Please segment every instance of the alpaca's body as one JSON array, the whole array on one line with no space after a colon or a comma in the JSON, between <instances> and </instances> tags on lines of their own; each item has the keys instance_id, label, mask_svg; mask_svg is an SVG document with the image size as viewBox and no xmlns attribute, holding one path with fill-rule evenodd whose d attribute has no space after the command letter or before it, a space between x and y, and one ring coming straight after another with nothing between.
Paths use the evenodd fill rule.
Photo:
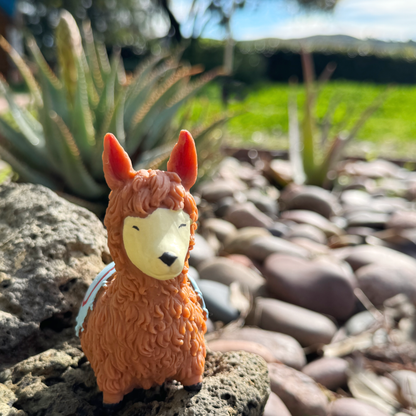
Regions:
<instances>
[{"instance_id":1,"label":"alpaca's body","mask_svg":"<svg viewBox=\"0 0 416 416\"><path fill-rule=\"evenodd\" d=\"M103 391L105 403L117 403L129 392L135 388L147 389L173 379L187 386L199 385L202 380L206 352L204 340L206 315L201 307L199 298L187 277L189 252L193 247L197 216L195 201L182 185L184 179L174 172L148 171L131 172L126 170L124 155L111 136L107 148L108 166L104 163L106 178L112 190L105 220L109 237L109 247L117 270L100 289L94 282L86 297L92 292L93 303L80 312L83 318L79 321L81 345L96 375L99 388ZM146 238L147 234L155 239L155 246L143 257L144 250L153 243ZM150 271L152 277L142 271L141 260ZM163 239L164 232L171 236L166 243ZM157 235L157 228L161 223L162 227ZM184 248L176 250L182 244Z\"/></svg>"},{"instance_id":2,"label":"alpaca's body","mask_svg":"<svg viewBox=\"0 0 416 416\"><path fill-rule=\"evenodd\" d=\"M161 385L165 380L174 379L185 385L192 385L198 383L203 372L205 357L205 348L203 336L206 330L204 315L196 294L185 275L163 282L157 281L145 275L139 276L144 285L139 289L136 284L138 276L123 275L117 272L105 289L99 292L93 309L88 315L81 338L82 347L96 374L98 385L105 395L106 402L119 402L124 395L135 388L148 389L156 385ZM156 302L148 303L146 297L153 297L154 292L159 292ZM112 321L119 322L115 326Z\"/></svg>"}]
</instances>

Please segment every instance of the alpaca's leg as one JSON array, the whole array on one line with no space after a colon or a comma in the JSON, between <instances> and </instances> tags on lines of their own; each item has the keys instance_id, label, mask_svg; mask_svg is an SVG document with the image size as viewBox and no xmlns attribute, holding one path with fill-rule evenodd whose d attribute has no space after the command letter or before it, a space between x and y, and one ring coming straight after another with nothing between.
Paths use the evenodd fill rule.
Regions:
<instances>
[{"instance_id":1,"label":"alpaca's leg","mask_svg":"<svg viewBox=\"0 0 416 416\"><path fill-rule=\"evenodd\" d=\"M104 404L113 405L118 403L123 400L124 394L125 393L118 393L116 394L103 391L103 402Z\"/></svg>"},{"instance_id":2,"label":"alpaca's leg","mask_svg":"<svg viewBox=\"0 0 416 416\"><path fill-rule=\"evenodd\" d=\"M202 353L198 354L194 357L188 353L187 359L185 359L181 369L175 379L183 385L186 390L191 391L199 391L202 387L203 374L204 370L205 358L205 354Z\"/></svg>"},{"instance_id":3,"label":"alpaca's leg","mask_svg":"<svg viewBox=\"0 0 416 416\"><path fill-rule=\"evenodd\" d=\"M103 393L103 403L111 405L116 404L122 401L124 396L133 390L135 386L132 382L132 378L130 374L124 373L120 378L116 379L111 379L107 376L108 377L102 377L102 373L97 376L97 383L99 388Z\"/></svg>"}]
</instances>

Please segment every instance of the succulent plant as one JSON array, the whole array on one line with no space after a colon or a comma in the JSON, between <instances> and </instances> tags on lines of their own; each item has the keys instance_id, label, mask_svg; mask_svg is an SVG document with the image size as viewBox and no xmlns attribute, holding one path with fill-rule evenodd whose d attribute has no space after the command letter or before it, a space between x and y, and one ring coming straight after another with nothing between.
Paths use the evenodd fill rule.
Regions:
<instances>
[{"instance_id":1,"label":"succulent plant","mask_svg":"<svg viewBox=\"0 0 416 416\"><path fill-rule=\"evenodd\" d=\"M148 59L130 76L126 76L119 52L113 53L110 62L104 45L95 43L90 25L86 22L83 27L84 45L79 30L71 14L63 10L56 32L56 43L59 73L55 74L45 60L33 38L28 38L28 46L36 67L37 81L21 56L0 36L0 45L9 55L19 70L31 94L31 104L26 108L17 106L5 80L0 77L0 93L6 97L10 108L9 117L0 116L0 156L10 164L21 180L41 184L84 200L103 203L107 201L108 189L103 178L102 161L103 138L106 132L114 133L129 154L136 168L154 167L163 162L170 151L180 127L192 130L191 126L175 126L174 120L181 106L203 86L218 74L219 70L200 75L198 79L190 78L202 72L200 67L190 67L179 63L178 59L164 54ZM204 128L200 126L193 131L197 146L210 147L212 132L225 121L226 117L221 117L213 124Z\"/></svg>"},{"instance_id":2,"label":"succulent plant","mask_svg":"<svg viewBox=\"0 0 416 416\"><path fill-rule=\"evenodd\" d=\"M332 174L347 145L351 142L370 116L378 109L385 99L388 88L376 98L371 105L362 112L349 132L344 133L341 128L345 125L346 118L336 126L333 121L335 111L339 102L332 101L321 123L316 116L316 103L318 95L323 86L330 78L336 67L332 62L325 69L317 82L315 78L312 57L310 53L302 51L301 55L303 70L305 94L306 96L303 120L299 122L296 96L292 94L288 107L289 119L289 158L292 166L294 183L304 183L326 187L330 187L332 181L335 177L331 178ZM335 129L335 135L331 140L330 133ZM317 135L319 125L321 135L320 140Z\"/></svg>"}]
</instances>

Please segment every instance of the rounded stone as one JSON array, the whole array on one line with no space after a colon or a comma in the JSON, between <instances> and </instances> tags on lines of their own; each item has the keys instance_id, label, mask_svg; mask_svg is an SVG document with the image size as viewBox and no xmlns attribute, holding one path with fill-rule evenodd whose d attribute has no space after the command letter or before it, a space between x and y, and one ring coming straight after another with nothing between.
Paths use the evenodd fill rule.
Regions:
<instances>
[{"instance_id":1,"label":"rounded stone","mask_svg":"<svg viewBox=\"0 0 416 416\"><path fill-rule=\"evenodd\" d=\"M302 348L298 342L292 337L288 335L276 332L264 330L259 328L251 327L244 327L231 331L226 331L221 334L221 339L254 341L268 348L274 356L275 360L279 361L286 365L299 370L306 364L306 359Z\"/></svg>"},{"instance_id":2,"label":"rounded stone","mask_svg":"<svg viewBox=\"0 0 416 416\"><path fill-rule=\"evenodd\" d=\"M363 311L358 313L353 316L346 322L344 326L346 330L347 335L356 335L363 332L371 327L376 321L372 313L368 311Z\"/></svg>"},{"instance_id":3,"label":"rounded stone","mask_svg":"<svg viewBox=\"0 0 416 416\"><path fill-rule=\"evenodd\" d=\"M374 212L366 210L361 210L352 213L346 216L347 218L347 227L369 227L378 229L382 229L386 227L387 222L389 218L389 214Z\"/></svg>"},{"instance_id":4,"label":"rounded stone","mask_svg":"<svg viewBox=\"0 0 416 416\"><path fill-rule=\"evenodd\" d=\"M290 412L289 411L282 401L275 393L271 392L271 393L267 402L265 408L263 416L291 416Z\"/></svg>"},{"instance_id":5,"label":"rounded stone","mask_svg":"<svg viewBox=\"0 0 416 416\"><path fill-rule=\"evenodd\" d=\"M191 278L195 280L199 280L200 276L199 278L199 274L198 272L194 267L190 266L189 265L188 274Z\"/></svg>"},{"instance_id":6,"label":"rounded stone","mask_svg":"<svg viewBox=\"0 0 416 416\"><path fill-rule=\"evenodd\" d=\"M268 348L263 345L253 341L240 340L220 339L216 339L208 342L208 347L213 351L225 352L236 351L244 351L261 356L268 363L276 361L272 353Z\"/></svg>"},{"instance_id":7,"label":"rounded stone","mask_svg":"<svg viewBox=\"0 0 416 416\"><path fill-rule=\"evenodd\" d=\"M227 255L226 257L234 262L244 266L255 271L257 271L257 269L254 264L252 260L246 256L241 254L229 254L231 255Z\"/></svg>"},{"instance_id":8,"label":"rounded stone","mask_svg":"<svg viewBox=\"0 0 416 416\"><path fill-rule=\"evenodd\" d=\"M288 239L299 238L304 238L309 239L320 244L326 244L327 240L325 234L319 229L311 225L307 224L296 224L286 236Z\"/></svg>"},{"instance_id":9,"label":"rounded stone","mask_svg":"<svg viewBox=\"0 0 416 416\"><path fill-rule=\"evenodd\" d=\"M293 221L297 223L304 224L308 224L314 226L324 232L327 237L330 237L334 235L339 235L344 234L342 230L323 216L315 212L306 210L293 210L289 211L281 212L281 218L284 219Z\"/></svg>"},{"instance_id":10,"label":"rounded stone","mask_svg":"<svg viewBox=\"0 0 416 416\"><path fill-rule=\"evenodd\" d=\"M250 202L239 204L232 206L228 209L226 214L225 219L236 226L237 228L252 227L258 227L267 228L273 226L273 220L265 214L258 209L254 204Z\"/></svg>"},{"instance_id":11,"label":"rounded stone","mask_svg":"<svg viewBox=\"0 0 416 416\"><path fill-rule=\"evenodd\" d=\"M218 257L205 261L199 268L200 279L204 279L219 282L228 286L233 282L237 282L249 289L252 294L255 294L264 283L264 278L254 271L227 258L221 257Z\"/></svg>"},{"instance_id":12,"label":"rounded stone","mask_svg":"<svg viewBox=\"0 0 416 416\"><path fill-rule=\"evenodd\" d=\"M386 300L400 293L404 294L416 305L416 272L415 268L408 268L393 264L388 266L383 264L370 264L361 268L355 273L358 281L358 286L375 306L382 306Z\"/></svg>"},{"instance_id":13,"label":"rounded stone","mask_svg":"<svg viewBox=\"0 0 416 416\"><path fill-rule=\"evenodd\" d=\"M308 251L312 257L327 255L331 252L328 246L318 243L306 238L293 238L292 237L291 242Z\"/></svg>"},{"instance_id":14,"label":"rounded stone","mask_svg":"<svg viewBox=\"0 0 416 416\"><path fill-rule=\"evenodd\" d=\"M205 184L203 186L200 190L201 192L201 197L210 203L214 203L218 201L223 198L233 196L235 190L231 184L226 181L216 180L216 181Z\"/></svg>"},{"instance_id":15,"label":"rounded stone","mask_svg":"<svg viewBox=\"0 0 416 416\"><path fill-rule=\"evenodd\" d=\"M221 321L225 323L228 323L237 319L240 314L238 310L230 304L230 290L228 286L218 282L207 280L201 280L197 283L203 295L207 309L208 309L210 318L214 321Z\"/></svg>"},{"instance_id":16,"label":"rounded stone","mask_svg":"<svg viewBox=\"0 0 416 416\"><path fill-rule=\"evenodd\" d=\"M351 398L342 398L335 401L330 404L329 409L328 416L388 416L387 414L367 404Z\"/></svg>"},{"instance_id":17,"label":"rounded stone","mask_svg":"<svg viewBox=\"0 0 416 416\"><path fill-rule=\"evenodd\" d=\"M358 206L366 206L370 205L372 200L371 196L368 192L361 190L351 189L349 190L344 190L341 195L340 197L340 201L343 205Z\"/></svg>"},{"instance_id":18,"label":"rounded stone","mask_svg":"<svg viewBox=\"0 0 416 416\"><path fill-rule=\"evenodd\" d=\"M339 211L339 206L335 196L326 190L320 187L303 185L304 186L294 185L289 185L281 195L279 202L284 210L306 210L313 211L327 218L329 218Z\"/></svg>"},{"instance_id":19,"label":"rounded stone","mask_svg":"<svg viewBox=\"0 0 416 416\"><path fill-rule=\"evenodd\" d=\"M301 307L274 299L264 298L257 298L255 314L258 326L263 329L283 333L291 336L297 340L302 346L312 346L330 343L337 329L335 325L330 319L325 316Z\"/></svg>"},{"instance_id":20,"label":"rounded stone","mask_svg":"<svg viewBox=\"0 0 416 416\"><path fill-rule=\"evenodd\" d=\"M291 242L281 238L272 236L264 236L252 240L245 248L245 254L252 259L258 261L262 262L269 256L273 254L278 253L286 254L303 258L309 258L310 254L307 250Z\"/></svg>"},{"instance_id":21,"label":"rounded stone","mask_svg":"<svg viewBox=\"0 0 416 416\"><path fill-rule=\"evenodd\" d=\"M253 240L259 237L270 236L270 233L265 229L257 227L246 227L236 231L227 237L224 242L224 251L229 254L244 254L246 248L250 243Z\"/></svg>"},{"instance_id":22,"label":"rounded stone","mask_svg":"<svg viewBox=\"0 0 416 416\"><path fill-rule=\"evenodd\" d=\"M248 201L252 202L260 211L269 215L273 216L277 215L278 211L278 205L277 201L268 196L264 194L258 189L252 188L245 192Z\"/></svg>"},{"instance_id":23,"label":"rounded stone","mask_svg":"<svg viewBox=\"0 0 416 416\"><path fill-rule=\"evenodd\" d=\"M284 237L288 234L290 233L290 229L292 229L286 224L282 222L276 221L275 221L272 226L267 229L269 230L270 234L276 237Z\"/></svg>"},{"instance_id":24,"label":"rounded stone","mask_svg":"<svg viewBox=\"0 0 416 416\"><path fill-rule=\"evenodd\" d=\"M235 204L235 200L234 197L230 196L231 197L226 197L221 199L215 204L214 205L214 212L217 217L223 218L226 214L229 208Z\"/></svg>"},{"instance_id":25,"label":"rounded stone","mask_svg":"<svg viewBox=\"0 0 416 416\"><path fill-rule=\"evenodd\" d=\"M206 260L214 257L215 255L214 251L205 239L199 234L195 234L195 245L190 253L189 264L197 269L200 264Z\"/></svg>"},{"instance_id":26,"label":"rounded stone","mask_svg":"<svg viewBox=\"0 0 416 416\"><path fill-rule=\"evenodd\" d=\"M268 363L271 390L282 400L292 416L303 416L307 415L320 416L326 416L327 412L327 399L325 395L317 385L310 377L303 373L279 363Z\"/></svg>"},{"instance_id":27,"label":"rounded stone","mask_svg":"<svg viewBox=\"0 0 416 416\"><path fill-rule=\"evenodd\" d=\"M411 228L416 228L416 212L412 211L396 211L389 219L386 225L387 228L392 228L400 230L405 230Z\"/></svg>"},{"instance_id":28,"label":"rounded stone","mask_svg":"<svg viewBox=\"0 0 416 416\"><path fill-rule=\"evenodd\" d=\"M302 372L309 376L316 382L331 390L335 390L346 385L347 383L347 372L349 365L347 361L341 358L321 358L310 363L303 368Z\"/></svg>"},{"instance_id":29,"label":"rounded stone","mask_svg":"<svg viewBox=\"0 0 416 416\"><path fill-rule=\"evenodd\" d=\"M355 302L354 290L355 280L354 275L339 264L332 262L310 261L295 257L282 254L273 254L266 259L263 270L263 274L266 278L268 289L273 296L279 299L323 314L327 314L341 320L349 318L354 310Z\"/></svg>"},{"instance_id":30,"label":"rounded stone","mask_svg":"<svg viewBox=\"0 0 416 416\"><path fill-rule=\"evenodd\" d=\"M236 228L234 225L227 221L217 218L208 218L203 223L203 228L215 234L219 241L223 242L226 238L228 236L235 232Z\"/></svg>"},{"instance_id":31,"label":"rounded stone","mask_svg":"<svg viewBox=\"0 0 416 416\"><path fill-rule=\"evenodd\" d=\"M340 257L350 264L354 271L369 264L374 263L382 264L388 266L393 265L398 268L411 268L416 271L416 260L411 257L390 248L380 246L361 245L353 247L350 247L345 250Z\"/></svg>"}]
</instances>

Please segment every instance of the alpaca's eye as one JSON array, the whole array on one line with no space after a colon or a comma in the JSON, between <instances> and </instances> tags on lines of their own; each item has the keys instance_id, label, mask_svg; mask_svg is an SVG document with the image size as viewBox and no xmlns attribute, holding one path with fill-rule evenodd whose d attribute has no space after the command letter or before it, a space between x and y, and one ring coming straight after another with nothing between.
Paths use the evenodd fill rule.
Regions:
<instances>
[{"instance_id":1,"label":"alpaca's eye","mask_svg":"<svg viewBox=\"0 0 416 416\"><path fill-rule=\"evenodd\" d=\"M135 229L138 231L140 231L138 227L136 226L131 227Z\"/></svg>"},{"instance_id":2,"label":"alpaca's eye","mask_svg":"<svg viewBox=\"0 0 416 416\"><path fill-rule=\"evenodd\" d=\"M185 227L187 225L184 223L182 224L177 228Z\"/></svg>"}]
</instances>

